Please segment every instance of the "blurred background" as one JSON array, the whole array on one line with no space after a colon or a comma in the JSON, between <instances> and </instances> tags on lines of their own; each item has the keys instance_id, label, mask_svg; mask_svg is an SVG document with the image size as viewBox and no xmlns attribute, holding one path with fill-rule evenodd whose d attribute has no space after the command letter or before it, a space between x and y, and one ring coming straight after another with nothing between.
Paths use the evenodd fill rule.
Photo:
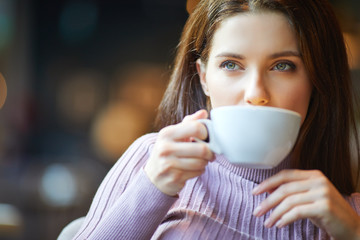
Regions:
<instances>
[{"instance_id":1,"label":"blurred background","mask_svg":"<svg viewBox=\"0 0 360 240\"><path fill-rule=\"evenodd\" d=\"M7 101L0 111L0 240L15 239L56 239L63 227L71 221L86 214L93 196L103 177L124 151L137 137L152 131L155 114L168 80L169 73L182 28L187 18L186 0L147 0L133 1L69 0L65 1L25 0L0 0L0 71L6 80L7 88ZM360 0L332 0L333 4L340 19L348 45L354 83L360 88ZM0 104L5 95L0 91ZM0 77L0 87L4 88L4 84Z\"/></svg>"}]
</instances>

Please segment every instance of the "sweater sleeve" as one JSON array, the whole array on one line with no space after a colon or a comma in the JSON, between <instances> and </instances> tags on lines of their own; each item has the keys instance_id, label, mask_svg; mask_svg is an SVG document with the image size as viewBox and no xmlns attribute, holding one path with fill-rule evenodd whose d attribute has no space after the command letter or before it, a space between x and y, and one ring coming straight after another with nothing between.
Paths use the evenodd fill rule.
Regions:
<instances>
[{"instance_id":1,"label":"sweater sleeve","mask_svg":"<svg viewBox=\"0 0 360 240\"><path fill-rule=\"evenodd\" d=\"M347 199L349 203L352 207L357 213L359 216L360 214L360 193L359 193L355 192L357 193L352 193Z\"/></svg>"},{"instance_id":2,"label":"sweater sleeve","mask_svg":"<svg viewBox=\"0 0 360 240\"><path fill-rule=\"evenodd\" d=\"M74 238L75 240L84 239L150 239L153 234L172 205L178 199L164 194L155 187L148 178L143 169L156 138L156 134L148 134L135 141L111 169L101 184L95 196L88 213L82 226Z\"/></svg>"}]
</instances>

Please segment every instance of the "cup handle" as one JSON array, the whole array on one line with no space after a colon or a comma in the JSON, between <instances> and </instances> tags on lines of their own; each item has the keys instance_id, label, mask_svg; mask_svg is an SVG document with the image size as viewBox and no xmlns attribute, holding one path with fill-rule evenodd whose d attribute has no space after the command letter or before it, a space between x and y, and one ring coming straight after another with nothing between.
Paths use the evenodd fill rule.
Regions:
<instances>
[{"instance_id":1,"label":"cup handle","mask_svg":"<svg viewBox=\"0 0 360 240\"><path fill-rule=\"evenodd\" d=\"M213 128L213 124L211 120L207 119L199 119L198 121L202 123L206 126L208 133L209 138L209 142L208 143L200 139L196 139L197 142L202 142L208 144L210 150L217 154L221 154L222 152L220 147L216 139L215 133Z\"/></svg>"}]
</instances>

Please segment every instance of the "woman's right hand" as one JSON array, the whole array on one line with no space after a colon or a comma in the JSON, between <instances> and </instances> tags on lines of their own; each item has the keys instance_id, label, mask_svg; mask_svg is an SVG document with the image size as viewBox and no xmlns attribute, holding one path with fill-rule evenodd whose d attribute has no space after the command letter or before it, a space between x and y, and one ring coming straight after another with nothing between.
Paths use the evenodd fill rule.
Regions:
<instances>
[{"instance_id":1,"label":"woman's right hand","mask_svg":"<svg viewBox=\"0 0 360 240\"><path fill-rule=\"evenodd\" d=\"M204 172L208 162L214 160L214 155L206 144L202 142L193 142L194 138L202 139L202 140L206 139L208 134L205 125L195 120L207 118L208 114L206 110L200 110L195 113L185 117L181 123L165 127L160 131L152 153L145 167L145 171L150 180L159 190L168 195L175 196L184 186L187 180L199 176Z\"/></svg>"}]
</instances>

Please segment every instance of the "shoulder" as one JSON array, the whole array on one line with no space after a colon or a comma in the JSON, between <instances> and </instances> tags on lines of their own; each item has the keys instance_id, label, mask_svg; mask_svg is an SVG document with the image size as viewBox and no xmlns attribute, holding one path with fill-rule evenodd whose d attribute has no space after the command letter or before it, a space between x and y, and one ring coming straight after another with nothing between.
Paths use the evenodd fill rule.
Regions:
<instances>
[{"instance_id":1,"label":"shoulder","mask_svg":"<svg viewBox=\"0 0 360 240\"><path fill-rule=\"evenodd\" d=\"M148 133L138 138L131 144L127 150L123 155L122 158L127 155L128 156L133 154L130 153L136 152L139 154L147 155L148 154L151 152L154 145L156 141L158 134L159 133Z\"/></svg>"},{"instance_id":2,"label":"shoulder","mask_svg":"<svg viewBox=\"0 0 360 240\"><path fill-rule=\"evenodd\" d=\"M155 144L158 134L158 133L153 132L155 133L149 133L142 136L135 140L133 144L132 145L138 146L151 147Z\"/></svg>"},{"instance_id":3,"label":"shoulder","mask_svg":"<svg viewBox=\"0 0 360 240\"><path fill-rule=\"evenodd\" d=\"M115 189L119 190L123 189L123 191L131 179L132 179L139 173L141 169L146 163L151 153L152 149L157 137L157 133L151 133L142 136L135 140L110 169L102 183L102 185L107 186L111 186L116 185L116 187L111 187L108 189Z\"/></svg>"},{"instance_id":4,"label":"shoulder","mask_svg":"<svg viewBox=\"0 0 360 240\"><path fill-rule=\"evenodd\" d=\"M149 156L156 141L158 134L159 133L149 133L142 136L135 140L123 154L117 162L116 165L122 164L126 164L127 165L130 161L134 164L138 164L140 162L144 162Z\"/></svg>"}]
</instances>

